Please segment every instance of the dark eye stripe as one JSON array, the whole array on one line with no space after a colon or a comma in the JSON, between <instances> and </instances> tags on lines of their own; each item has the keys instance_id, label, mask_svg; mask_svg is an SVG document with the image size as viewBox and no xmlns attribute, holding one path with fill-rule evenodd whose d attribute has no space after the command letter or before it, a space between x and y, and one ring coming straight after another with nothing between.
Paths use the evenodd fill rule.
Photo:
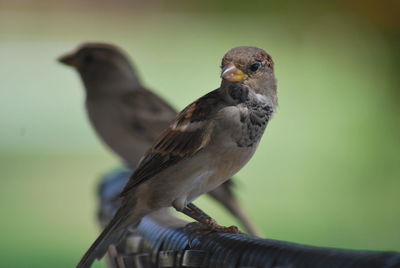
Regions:
<instances>
[{"instance_id":1,"label":"dark eye stripe","mask_svg":"<svg viewBox=\"0 0 400 268\"><path fill-rule=\"evenodd\" d=\"M83 59L86 64L89 64L93 62L94 61L94 57L92 55L88 54L84 56L84 59Z\"/></svg>"}]
</instances>

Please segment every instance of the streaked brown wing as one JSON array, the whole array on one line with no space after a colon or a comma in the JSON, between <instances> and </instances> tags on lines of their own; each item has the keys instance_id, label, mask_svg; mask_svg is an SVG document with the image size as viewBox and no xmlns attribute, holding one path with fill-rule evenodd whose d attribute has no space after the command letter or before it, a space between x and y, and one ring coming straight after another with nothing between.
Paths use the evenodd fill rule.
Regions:
<instances>
[{"instance_id":1,"label":"streaked brown wing","mask_svg":"<svg viewBox=\"0 0 400 268\"><path fill-rule=\"evenodd\" d=\"M176 118L174 122L160 135L150 150L146 154L142 160L122 192L120 196L125 196L130 190L149 179L163 170L176 164L185 158L192 156L205 147L209 143L212 130L212 124L209 120L217 109L219 100L218 96L214 91L199 99L185 108Z\"/></svg>"}]
</instances>

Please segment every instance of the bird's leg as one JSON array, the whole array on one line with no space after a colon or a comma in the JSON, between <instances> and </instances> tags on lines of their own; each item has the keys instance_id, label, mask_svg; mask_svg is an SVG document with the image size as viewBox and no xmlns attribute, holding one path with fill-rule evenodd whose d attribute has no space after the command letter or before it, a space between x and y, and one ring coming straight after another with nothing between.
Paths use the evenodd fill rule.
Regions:
<instances>
[{"instance_id":1,"label":"bird's leg","mask_svg":"<svg viewBox=\"0 0 400 268\"><path fill-rule=\"evenodd\" d=\"M206 226L212 230L218 232L224 232L229 233L242 234L236 226L225 227L220 225L211 217L199 208L192 203L189 203L181 212Z\"/></svg>"}]
</instances>

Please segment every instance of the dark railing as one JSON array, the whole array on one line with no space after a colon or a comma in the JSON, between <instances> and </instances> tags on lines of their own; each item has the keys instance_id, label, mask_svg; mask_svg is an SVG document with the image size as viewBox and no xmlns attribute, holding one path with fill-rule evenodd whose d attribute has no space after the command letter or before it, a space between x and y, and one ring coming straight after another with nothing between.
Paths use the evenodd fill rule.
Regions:
<instances>
[{"instance_id":1,"label":"dark railing","mask_svg":"<svg viewBox=\"0 0 400 268\"><path fill-rule=\"evenodd\" d=\"M213 233L205 231L195 224L187 225L188 223L178 219L170 214L168 209L164 209L144 218L137 229L130 230L129 235L116 247L109 247L109 267L121 268L144 267L142 268L155 267L239 267L243 268L260 267L290 268L299 267L385 267L389 268L400 267L400 254L395 252L380 252L323 248L254 237L250 236L222 233ZM122 171L106 176L100 186L99 192L100 202L99 216L100 222L104 225L112 216L119 204L115 198L128 179L130 172Z\"/></svg>"}]
</instances>

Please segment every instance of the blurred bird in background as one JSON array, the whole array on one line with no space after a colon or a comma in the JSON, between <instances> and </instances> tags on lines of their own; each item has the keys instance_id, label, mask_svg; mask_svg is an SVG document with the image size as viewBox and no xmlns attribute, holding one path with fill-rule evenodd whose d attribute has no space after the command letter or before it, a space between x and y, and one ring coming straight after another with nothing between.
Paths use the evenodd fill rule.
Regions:
<instances>
[{"instance_id":1,"label":"blurred bird in background","mask_svg":"<svg viewBox=\"0 0 400 268\"><path fill-rule=\"evenodd\" d=\"M142 85L133 66L123 51L114 45L103 43L83 43L76 50L59 58L60 62L76 69L79 73L83 81L86 93L86 106L89 119L96 132L103 142L125 162L128 167L135 168L142 157L162 131L167 128L177 114L176 110L160 97ZM234 216L249 234L260 236L259 230L250 220L240 205L233 192L233 183L231 179L208 193L214 199L224 207Z\"/></svg>"}]
</instances>

